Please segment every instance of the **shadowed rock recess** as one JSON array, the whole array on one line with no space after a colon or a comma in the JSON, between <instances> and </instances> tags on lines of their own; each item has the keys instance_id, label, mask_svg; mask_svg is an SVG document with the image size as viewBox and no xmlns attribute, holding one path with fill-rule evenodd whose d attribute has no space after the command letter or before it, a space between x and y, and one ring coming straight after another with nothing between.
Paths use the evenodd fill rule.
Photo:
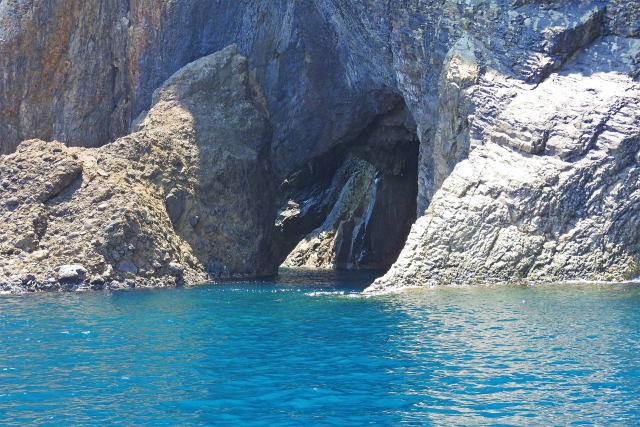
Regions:
<instances>
[{"instance_id":1,"label":"shadowed rock recess","mask_svg":"<svg viewBox=\"0 0 640 427\"><path fill-rule=\"evenodd\" d=\"M9 0L0 2L0 156L0 291L13 291L192 284L212 278L275 275L278 266L389 269L370 289L376 291L431 284L568 280L623 280L640 275L640 86L640 1L623 0L274 0L112 1L107 5L77 0Z\"/></svg>"}]
</instances>

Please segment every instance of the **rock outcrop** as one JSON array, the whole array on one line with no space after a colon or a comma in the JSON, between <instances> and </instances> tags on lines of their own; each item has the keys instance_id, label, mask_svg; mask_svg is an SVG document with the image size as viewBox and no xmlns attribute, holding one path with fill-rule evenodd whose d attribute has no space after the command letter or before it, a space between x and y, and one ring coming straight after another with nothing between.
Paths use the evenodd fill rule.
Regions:
<instances>
[{"instance_id":1,"label":"rock outcrop","mask_svg":"<svg viewBox=\"0 0 640 427\"><path fill-rule=\"evenodd\" d=\"M467 159L457 164L434 197L424 216L418 219L396 264L368 290L373 291L397 287L457 283L578 280L628 280L640 275L640 128L640 84L635 80L640 52L640 40L608 36L584 49L559 72L552 74L539 84L527 86L514 92L509 103L481 131L481 141L472 150ZM485 91L477 91L471 102L481 106Z\"/></svg>"},{"instance_id":2,"label":"rock outcrop","mask_svg":"<svg viewBox=\"0 0 640 427\"><path fill-rule=\"evenodd\" d=\"M120 244L115 248L120 260L101 261L103 252L87 250L86 259L111 266L119 278L190 277L269 274L293 250L287 264L385 268L398 252L395 240L404 240L405 221L418 218L397 263L375 287L476 280L556 279L617 279L632 276L638 257L633 156L637 153L637 83L639 75L640 1L623 0L273 0L113 1L106 5L76 0L6 0L0 6L0 153L12 153L23 139L59 140L66 146L96 147L117 140L92 152L32 141L2 160L5 227L15 221L29 225L16 243L6 240L5 274L17 275L37 264L25 255L40 250L43 222L49 223L51 208L46 204L64 193L78 198L93 170L84 159L91 155L124 177L140 183L138 200L149 200L155 214L152 230L170 228L160 247L174 247L155 274ZM236 67L218 69L209 80L188 64L234 43L246 60ZM66 277L98 274L81 257L55 256ZM407 182L405 170L418 140L416 182ZM202 101L199 90L224 100L243 92L245 103ZM22 211L25 191L38 196L42 206ZM67 210L89 217L79 198ZM386 228L395 236L390 243L379 237ZM56 159L56 167L47 170L45 157ZM178 87L199 87L194 93L181 92ZM34 172L46 169L46 180ZM100 166L109 177L117 173Z\"/></svg>"},{"instance_id":3,"label":"rock outcrop","mask_svg":"<svg viewBox=\"0 0 640 427\"><path fill-rule=\"evenodd\" d=\"M376 169L372 164L352 156L348 156L336 175L340 184L331 188L335 195L335 200L330 210L320 225L301 239L282 264L287 267L387 270L397 256L415 218L415 199L417 187L415 165L412 172L406 170L406 175L386 173ZM295 204L281 214L282 221L286 218L300 213L300 206Z\"/></svg>"},{"instance_id":4,"label":"rock outcrop","mask_svg":"<svg viewBox=\"0 0 640 427\"><path fill-rule=\"evenodd\" d=\"M416 208L418 139L415 133L415 123L401 99L392 110L380 116L356 138L338 147L316 161L304 166L287 178L282 188L284 205L276 224L278 235L277 245L288 254L282 266L290 267L386 270L397 257L415 217Z\"/></svg>"},{"instance_id":5,"label":"rock outcrop","mask_svg":"<svg viewBox=\"0 0 640 427\"><path fill-rule=\"evenodd\" d=\"M202 282L211 277L251 277L273 274L277 266L269 255L276 209L268 152L271 130L264 107L255 97L256 89L251 83L246 59L236 54L235 45L189 64L174 75L154 93L153 107L141 122L138 131L98 149L68 148L59 142L26 141L12 154L0 158L1 189L0 254L0 290L50 290L85 287L173 286L177 284Z\"/></svg>"}]
</instances>

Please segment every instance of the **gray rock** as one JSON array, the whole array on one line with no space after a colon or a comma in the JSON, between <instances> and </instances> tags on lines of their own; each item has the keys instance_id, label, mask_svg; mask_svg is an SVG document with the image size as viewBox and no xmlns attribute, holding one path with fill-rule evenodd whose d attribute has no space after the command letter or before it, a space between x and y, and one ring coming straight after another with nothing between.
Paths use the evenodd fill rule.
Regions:
<instances>
[{"instance_id":1,"label":"gray rock","mask_svg":"<svg viewBox=\"0 0 640 427\"><path fill-rule=\"evenodd\" d=\"M177 224L179 221L185 209L186 197L184 190L179 188L173 188L166 197L165 202L167 212L172 223Z\"/></svg>"},{"instance_id":2,"label":"gray rock","mask_svg":"<svg viewBox=\"0 0 640 427\"><path fill-rule=\"evenodd\" d=\"M616 195L604 200L594 188L607 192L625 179L615 167L625 168L635 136L633 125L622 125L633 105L628 96L613 96L602 87L619 89L621 79L638 77L638 1L458 0L426 1L313 0L297 2L211 0L142 0L133 7L126 0L116 0L105 7L88 2L16 0L0 6L0 153L15 153L0 159L0 176L10 183L0 195L0 232L6 232L0 251L26 271L36 271L39 264L30 253L39 245L48 248L53 265L79 258L91 270L108 262L109 248L121 247L142 233L154 244L135 252L136 260L156 256L152 248L162 248L162 256L183 264L187 283L202 279L202 266L226 265L230 274L253 276L273 273L283 251L324 222L337 203L298 203L300 213L283 217L283 240L274 243L277 183L336 149L356 154L382 172L398 178L406 140L419 138L416 209L418 222L402 258L434 267L434 279L458 265L462 277L480 266L466 261L483 253L455 246L450 258L434 249L435 233L455 229L468 240L475 221L488 219L446 198L447 188L465 202L484 189L492 200L480 200L498 211L515 215L484 226L488 229L516 226L521 234L530 212L555 212L586 223L601 221L579 202L535 197L531 189L541 184L604 203L607 216L634 211L635 207ZM350 264L365 250L379 254L381 224L364 227L364 203L324 231L341 235L332 243ZM605 234L602 268L615 268L634 255L634 229L623 220L612 220ZM535 263L576 263L580 251L590 252L598 244L580 238L546 258L534 254ZM522 254L511 247L486 275L520 272ZM395 198L371 197L370 186L362 185L355 199L407 207ZM575 226L558 219L537 219L561 234ZM202 218L194 229L184 211L217 212ZM632 233L626 248L611 236L622 231ZM624 143L606 142L614 131L629 137ZM497 180L495 171L480 172L479 165L507 170ZM401 216L379 209L387 225ZM97 146L116 141L92 152L63 146ZM558 235L536 232L544 242L557 242ZM104 235L101 245L91 245L86 235ZM594 266L582 270L570 267L567 274L579 277ZM528 171L537 179L524 181L517 171ZM169 283L174 277L153 276L156 283ZM9 193L21 202L7 209ZM561 181L568 176L580 181L573 187ZM48 221L32 222L32 211ZM23 141L34 136L55 142ZM26 242L23 249L10 247L12 242ZM131 124L135 132L122 138ZM567 86L552 86L556 78ZM607 249L612 240L620 249ZM84 228L91 215L97 220ZM232 43L238 44L211 55Z\"/></svg>"},{"instance_id":3,"label":"gray rock","mask_svg":"<svg viewBox=\"0 0 640 427\"><path fill-rule=\"evenodd\" d=\"M390 35L393 21L407 13L410 5L404 0L390 8L387 2L352 0L337 3L332 0L315 0L288 4L262 0L242 3L234 0L195 0L178 4L170 0L144 0L132 8L127 0L115 0L105 8L67 0L53 0L40 9L36 0L18 0L0 9L0 68L5 70L0 85L6 89L0 97L0 153L11 153L23 139L58 140L74 146L100 146L127 133L131 123L136 132L143 119L140 114L151 109L153 93L174 73L193 60L213 53L236 42L240 53L249 58L248 69L252 70L252 91L264 111L269 111L273 122L274 163L282 178L315 156L360 133L381 111L390 109L398 94ZM78 25L67 25L67 16L77 17ZM33 37L34 32L51 36ZM38 10L31 15L24 10Z\"/></svg>"},{"instance_id":4,"label":"gray rock","mask_svg":"<svg viewBox=\"0 0 640 427\"><path fill-rule=\"evenodd\" d=\"M129 289L129 287L126 283L119 281L113 280L105 287L109 290L120 290Z\"/></svg>"},{"instance_id":5,"label":"gray rock","mask_svg":"<svg viewBox=\"0 0 640 427\"><path fill-rule=\"evenodd\" d=\"M192 214L190 214L189 217L189 222L191 226L195 228L198 224L200 220L200 217L196 215Z\"/></svg>"},{"instance_id":6,"label":"gray rock","mask_svg":"<svg viewBox=\"0 0 640 427\"><path fill-rule=\"evenodd\" d=\"M4 204L7 209L15 209L20 203L19 199L15 198L10 198L6 200Z\"/></svg>"},{"instance_id":7,"label":"gray rock","mask_svg":"<svg viewBox=\"0 0 640 427\"><path fill-rule=\"evenodd\" d=\"M87 266L88 277L100 277L105 265L118 264L109 280L129 280L143 287L199 283L207 280L203 267L215 259L225 264L227 277L253 277L275 273L278 265L269 250L276 211L273 180L267 158L272 132L264 110L253 100L247 61L231 46L216 54L200 59L172 76L155 94L153 106L139 125L141 130L98 149L68 148L58 142L24 141L13 154L0 157L0 175L15 177L15 197L25 201L13 210L1 209L0 252L13 262L13 269L34 274L40 283L48 273L35 246L48 249L47 264L64 264L67 259L77 259ZM150 270L145 261L161 258L166 261L175 260L183 266L179 281L165 269ZM214 208L225 215L201 218L196 228L192 227L185 210L206 213ZM10 195L1 192L0 206L4 206ZM21 242L22 249L15 248L12 242ZM171 195L164 204L163 195Z\"/></svg>"},{"instance_id":8,"label":"gray rock","mask_svg":"<svg viewBox=\"0 0 640 427\"><path fill-rule=\"evenodd\" d=\"M126 273L138 274L138 269L136 265L133 262L129 261L122 261L117 265L117 269L121 272Z\"/></svg>"},{"instance_id":9,"label":"gray rock","mask_svg":"<svg viewBox=\"0 0 640 427\"><path fill-rule=\"evenodd\" d=\"M174 262L172 262L168 264L168 269L170 274L176 277L182 277L184 272L184 268L181 264Z\"/></svg>"},{"instance_id":10,"label":"gray rock","mask_svg":"<svg viewBox=\"0 0 640 427\"><path fill-rule=\"evenodd\" d=\"M308 215L310 211L318 208L320 214L324 202L329 202L329 211L325 213L320 225L312 231L295 241L296 245L281 265L290 267L356 269L373 269L380 270L388 268L396 258L415 219L416 175L415 167L403 169L405 176L397 176L379 171L372 164L354 157L348 157L345 163L337 172L329 187L320 194L320 200L306 199L302 208L295 203L281 213L279 220L282 233L292 233L289 229L296 226L295 220L303 215L302 210Z\"/></svg>"},{"instance_id":11,"label":"gray rock","mask_svg":"<svg viewBox=\"0 0 640 427\"><path fill-rule=\"evenodd\" d=\"M81 265L74 265L62 265L57 268L57 272L56 276L58 281L63 282L77 282L82 281L86 278L87 270Z\"/></svg>"},{"instance_id":12,"label":"gray rock","mask_svg":"<svg viewBox=\"0 0 640 427\"><path fill-rule=\"evenodd\" d=\"M559 72L551 75L538 85L519 89L492 124L482 129L482 142L470 152L469 158L459 163L434 197L424 216L418 219L396 264L372 286L371 291L407 286L458 283L583 280L625 280L637 277L640 271L640 236L638 225L640 214L640 171L636 158L640 143L640 84L632 79L633 62L624 59L640 53L640 40L607 37L582 51ZM545 143L531 151L532 144L543 133ZM480 104L484 101L482 95L472 101ZM616 53L609 51L612 44L619 47Z\"/></svg>"}]
</instances>

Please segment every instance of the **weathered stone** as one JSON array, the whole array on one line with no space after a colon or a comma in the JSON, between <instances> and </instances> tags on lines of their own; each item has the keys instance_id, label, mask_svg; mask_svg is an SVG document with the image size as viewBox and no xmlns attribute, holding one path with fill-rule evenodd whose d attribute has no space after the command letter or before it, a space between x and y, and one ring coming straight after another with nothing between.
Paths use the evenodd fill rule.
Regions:
<instances>
[{"instance_id":1,"label":"weathered stone","mask_svg":"<svg viewBox=\"0 0 640 427\"><path fill-rule=\"evenodd\" d=\"M133 262L129 261L121 261L117 266L118 271L122 272L123 273L129 273L136 274L138 273L138 269L136 265Z\"/></svg>"},{"instance_id":2,"label":"weathered stone","mask_svg":"<svg viewBox=\"0 0 640 427\"><path fill-rule=\"evenodd\" d=\"M640 2L632 0L610 0L607 6L607 11L605 18L606 29L612 33L617 35L629 37L640 37Z\"/></svg>"},{"instance_id":3,"label":"weathered stone","mask_svg":"<svg viewBox=\"0 0 640 427\"><path fill-rule=\"evenodd\" d=\"M79 265L60 265L57 270L57 280L61 282L76 282L81 281L85 279L87 274L87 270L83 266ZM32 274L33 279L34 281L36 276Z\"/></svg>"},{"instance_id":4,"label":"weathered stone","mask_svg":"<svg viewBox=\"0 0 640 427\"><path fill-rule=\"evenodd\" d=\"M490 127L483 128L483 141L470 154L468 159L459 163L434 197L424 216L418 219L397 262L388 273L372 286L371 291L406 286L458 283L573 280L625 280L639 276L640 238L638 223L640 216L640 171L636 158L640 143L640 84L632 79L633 61L628 60L640 52L640 40L607 37L585 49L562 69L537 85L520 89ZM545 132L547 140L537 156L530 156L524 138ZM615 54L609 50L611 44L619 47ZM474 102L483 103L480 96Z\"/></svg>"},{"instance_id":5,"label":"weathered stone","mask_svg":"<svg viewBox=\"0 0 640 427\"><path fill-rule=\"evenodd\" d=\"M15 209L20 203L20 201L16 198L10 198L5 201L4 206L8 209Z\"/></svg>"},{"instance_id":6,"label":"weathered stone","mask_svg":"<svg viewBox=\"0 0 640 427\"><path fill-rule=\"evenodd\" d=\"M268 153L271 130L262 107L256 105L252 96L246 59L238 55L233 46L216 54L200 59L174 75L155 94L153 107L141 122L139 131L98 149L68 148L59 143L34 140L23 142L13 154L0 157L1 176L15 176L16 195L0 193L0 205L4 206L11 197L22 200L14 209L0 209L0 232L5 238L0 244L0 253L13 263L12 269L34 274L38 282L44 283L55 266L79 260L87 267L87 276L117 282L131 281L139 286L169 286L184 283L192 284L206 281L205 266L214 261L223 263L225 276L250 277L274 273L278 267L269 250L276 211ZM214 225L224 232L198 232L183 211L215 211L220 215L200 219L197 229L209 230ZM161 268L149 269L147 259L160 260ZM176 195L176 206L166 202L166 195ZM49 252L44 260L37 250L36 245ZM180 265L181 272L168 265L174 261ZM17 249L13 242L25 242Z\"/></svg>"},{"instance_id":7,"label":"weathered stone","mask_svg":"<svg viewBox=\"0 0 640 427\"><path fill-rule=\"evenodd\" d=\"M243 2L232 0L194 0L177 3L171 0L113 1L103 7L78 0L50 0L45 5L35 0L15 0L0 7L0 69L7 70L0 78L0 152L11 153L20 141L31 138L62 141L73 146L100 146L126 134L131 123L135 131L151 106L153 92L176 71L195 59L215 52L235 42L242 54L249 58L251 88L259 104L269 111L273 126L274 164L280 179L317 155L357 135L382 112L392 108L398 97L392 50L389 42L392 20L406 11L405 1L390 8L388 2L353 0L346 1L320 0L297 2L262 0Z\"/></svg>"},{"instance_id":8,"label":"weathered stone","mask_svg":"<svg viewBox=\"0 0 640 427\"><path fill-rule=\"evenodd\" d=\"M275 184L337 149L355 153L387 175L399 178L405 151L419 136L417 216L449 218L440 229L427 227L423 218L415 226L445 232L450 226L464 234L466 221L487 219L455 205L443 207L447 189L466 200L482 188L492 199L469 202L497 209L505 202L514 218L496 220L500 227L523 226L529 188L541 182L557 190L589 195L609 208L610 201L633 212L635 208L617 196L604 200L598 196L624 181L619 172L595 161L597 154L607 153L609 165L626 165L628 146L633 145L634 127L619 124L634 104L616 91L624 88L632 101L637 96L627 80L640 77L638 1L462 0L402 0L216 1L116 0L107 6L74 0L13 0L0 6L0 153L13 152L21 141L35 136L73 146L100 146L126 133L130 125L136 132L98 150L67 149L60 143L27 142L0 163L4 191L0 192L0 257L18 260L15 268L35 268L37 248L47 248L51 259L37 262L44 276L57 264L69 264L80 258L94 275L113 262L110 252L131 259L142 268L151 256L163 264L149 282L176 283L165 267L173 259L184 265L186 282L199 280L206 266L224 276L270 274L285 248L326 221L338 198L333 191L330 202L305 203L297 197L276 228L284 238L274 240ZM352 260L359 244L373 254L383 242L374 235L379 226L363 228L361 209L354 209L322 232L345 260ZM568 199L542 198L534 207L586 220L595 217ZM438 240L426 232L407 243L417 267L425 256L438 266L439 251L421 252ZM578 259L578 250L591 251L589 239L559 249L552 259ZM606 252L604 264L614 268L636 252L632 243L627 249ZM206 56L234 42L246 60L228 52L212 64ZM632 138L614 150L607 142L611 129ZM373 186L361 185L354 200L396 200L370 196ZM500 259L501 274L514 269L514 249ZM612 219L609 234L625 229L633 243L633 228ZM463 264L473 250L460 248L463 257L450 256L468 272L475 264ZM129 250L126 246L141 233L151 245ZM477 172L478 165L503 170L501 183L493 171ZM567 175L581 181L573 187L558 183ZM196 228L187 212L203 212ZM470 165L477 175L462 177L458 174ZM296 193L319 197L310 186ZM580 172L584 159L592 159L588 172ZM388 212L381 216L392 223L395 216ZM523 170L537 179L522 180ZM557 237L544 235L550 246ZM105 236L92 244L92 235Z\"/></svg>"},{"instance_id":9,"label":"weathered stone","mask_svg":"<svg viewBox=\"0 0 640 427\"><path fill-rule=\"evenodd\" d=\"M167 212L172 223L178 223L185 209L186 199L185 191L182 189L173 188L166 197L165 201Z\"/></svg>"},{"instance_id":10,"label":"weathered stone","mask_svg":"<svg viewBox=\"0 0 640 427\"><path fill-rule=\"evenodd\" d=\"M182 277L184 272L184 268L181 264L173 262L172 262L168 264L168 269L170 274L176 277Z\"/></svg>"},{"instance_id":11,"label":"weathered stone","mask_svg":"<svg viewBox=\"0 0 640 427\"><path fill-rule=\"evenodd\" d=\"M396 258L415 218L416 176L416 166L403 165L398 176L377 170L372 164L354 157L348 157L344 165L339 170L330 190L321 194L336 195L327 199L334 201L330 211L326 214L323 222L300 240L284 261L283 266L290 267L356 269L373 269L382 270L388 268ZM290 215L300 215L299 208L292 208ZM283 229L286 233L286 222L281 218ZM415 147L412 153L415 160Z\"/></svg>"}]
</instances>

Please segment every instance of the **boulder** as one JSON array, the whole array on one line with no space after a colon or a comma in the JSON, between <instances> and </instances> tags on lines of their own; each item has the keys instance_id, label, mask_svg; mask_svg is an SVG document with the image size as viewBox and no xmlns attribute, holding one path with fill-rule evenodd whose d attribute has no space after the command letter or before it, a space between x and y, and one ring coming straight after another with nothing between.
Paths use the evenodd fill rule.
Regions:
<instances>
[{"instance_id":1,"label":"boulder","mask_svg":"<svg viewBox=\"0 0 640 427\"><path fill-rule=\"evenodd\" d=\"M86 278L87 270L81 265L77 265L74 264L70 265L62 265L57 268L57 280L61 282L69 282L73 283L82 281ZM36 276L31 274L32 280L30 281L36 281Z\"/></svg>"}]
</instances>

